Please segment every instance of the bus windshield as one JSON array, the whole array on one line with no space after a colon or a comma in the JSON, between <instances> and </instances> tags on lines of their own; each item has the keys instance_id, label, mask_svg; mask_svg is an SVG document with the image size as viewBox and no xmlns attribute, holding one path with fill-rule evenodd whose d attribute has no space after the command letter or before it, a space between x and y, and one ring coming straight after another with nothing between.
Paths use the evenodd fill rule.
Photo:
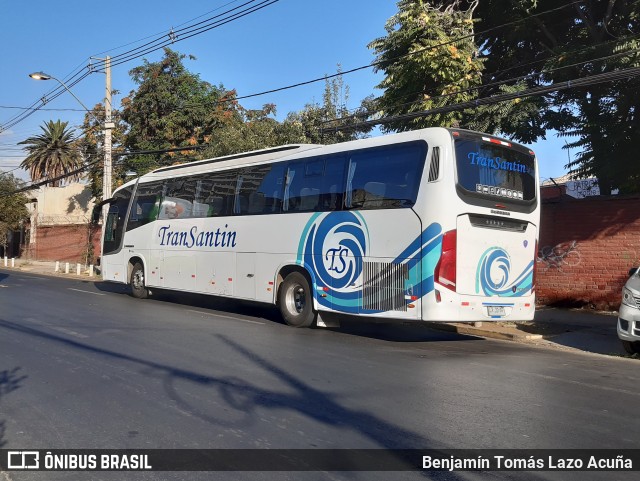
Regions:
<instances>
[{"instance_id":1,"label":"bus windshield","mask_svg":"<svg viewBox=\"0 0 640 481\"><path fill-rule=\"evenodd\" d=\"M467 202L475 203L473 199L505 202L510 204L531 205L536 199L536 181L535 160L534 156L518 148L507 146L492 142L479 136L461 136L455 142L458 190Z\"/></svg>"}]
</instances>

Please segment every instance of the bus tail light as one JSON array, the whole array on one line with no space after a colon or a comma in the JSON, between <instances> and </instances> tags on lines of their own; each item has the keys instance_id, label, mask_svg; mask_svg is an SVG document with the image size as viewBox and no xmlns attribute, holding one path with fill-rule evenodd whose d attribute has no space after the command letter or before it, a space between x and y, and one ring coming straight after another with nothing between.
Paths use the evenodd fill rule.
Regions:
<instances>
[{"instance_id":1,"label":"bus tail light","mask_svg":"<svg viewBox=\"0 0 640 481\"><path fill-rule=\"evenodd\" d=\"M538 262L537 258L538 254L538 240L536 240L535 245L534 260L532 277L532 281L531 294L535 293L536 280L537 276L537 271L538 265L537 267Z\"/></svg>"},{"instance_id":2,"label":"bus tail light","mask_svg":"<svg viewBox=\"0 0 640 481\"><path fill-rule=\"evenodd\" d=\"M456 291L456 273L457 263L456 259L457 255L456 249L457 239L457 233L455 229L444 233L442 240L442 253L435 269L435 281L454 292Z\"/></svg>"}]
</instances>

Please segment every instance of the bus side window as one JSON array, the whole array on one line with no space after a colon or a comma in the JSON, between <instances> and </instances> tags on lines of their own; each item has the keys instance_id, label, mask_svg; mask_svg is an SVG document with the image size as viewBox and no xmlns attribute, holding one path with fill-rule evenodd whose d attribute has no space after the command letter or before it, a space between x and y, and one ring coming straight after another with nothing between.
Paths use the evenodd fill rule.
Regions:
<instances>
[{"instance_id":1,"label":"bus side window","mask_svg":"<svg viewBox=\"0 0 640 481\"><path fill-rule=\"evenodd\" d=\"M202 203L207 205L206 210L207 210L206 217L214 217L231 215L231 210L234 202L237 179L238 174L236 170L230 170L204 174L197 177L201 183L199 192L199 196L202 200Z\"/></svg>"},{"instance_id":2,"label":"bus side window","mask_svg":"<svg viewBox=\"0 0 640 481\"><path fill-rule=\"evenodd\" d=\"M350 157L345 204L346 208L363 209L396 208L411 207L415 204L420 180L426 154L426 145L421 142L412 144L375 148L356 152Z\"/></svg>"},{"instance_id":3,"label":"bus side window","mask_svg":"<svg viewBox=\"0 0 640 481\"><path fill-rule=\"evenodd\" d=\"M289 164L287 174L287 185L285 191L285 211L291 212L331 211L341 209L342 202L344 179L345 159L342 155L311 158L305 161L294 161Z\"/></svg>"},{"instance_id":4,"label":"bus side window","mask_svg":"<svg viewBox=\"0 0 640 481\"><path fill-rule=\"evenodd\" d=\"M243 181L238 184L237 191L235 214L244 215L253 215L279 213L282 203L283 191L283 181L285 164L281 163L248 167L241 169L239 176Z\"/></svg>"},{"instance_id":5,"label":"bus side window","mask_svg":"<svg viewBox=\"0 0 640 481\"><path fill-rule=\"evenodd\" d=\"M138 185L126 229L128 231L142 226L154 221L158 218L158 214L160 203L160 199L162 191L162 182L153 182Z\"/></svg>"}]
</instances>

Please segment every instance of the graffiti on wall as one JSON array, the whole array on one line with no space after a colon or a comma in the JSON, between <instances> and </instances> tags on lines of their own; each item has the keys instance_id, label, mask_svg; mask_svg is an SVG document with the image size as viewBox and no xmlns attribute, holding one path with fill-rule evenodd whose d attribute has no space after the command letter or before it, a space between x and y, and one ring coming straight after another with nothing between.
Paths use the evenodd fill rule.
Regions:
<instances>
[{"instance_id":1,"label":"graffiti on wall","mask_svg":"<svg viewBox=\"0 0 640 481\"><path fill-rule=\"evenodd\" d=\"M538 253L537 262L544 264L544 269L545 271L552 268L562 271L563 267L573 267L579 265L581 258L577 247L577 243L575 240L571 242L557 244L556 246L543 246Z\"/></svg>"}]
</instances>

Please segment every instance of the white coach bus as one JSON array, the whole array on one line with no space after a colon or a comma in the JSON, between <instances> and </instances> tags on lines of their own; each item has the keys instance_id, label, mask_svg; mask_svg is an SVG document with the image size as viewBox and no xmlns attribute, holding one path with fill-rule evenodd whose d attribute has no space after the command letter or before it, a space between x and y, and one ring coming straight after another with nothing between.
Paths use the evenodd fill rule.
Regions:
<instances>
[{"instance_id":1,"label":"white coach bus","mask_svg":"<svg viewBox=\"0 0 640 481\"><path fill-rule=\"evenodd\" d=\"M540 206L536 156L528 148L487 135L458 129L430 128L422 130L330 145L290 145L158 169L118 188L110 200L102 244L102 270L103 280L130 284L133 297L144 298L155 288L216 295L276 304L287 324L298 327L325 325L331 313L404 320L455 321L532 320L535 306L534 285Z\"/></svg>"}]
</instances>

